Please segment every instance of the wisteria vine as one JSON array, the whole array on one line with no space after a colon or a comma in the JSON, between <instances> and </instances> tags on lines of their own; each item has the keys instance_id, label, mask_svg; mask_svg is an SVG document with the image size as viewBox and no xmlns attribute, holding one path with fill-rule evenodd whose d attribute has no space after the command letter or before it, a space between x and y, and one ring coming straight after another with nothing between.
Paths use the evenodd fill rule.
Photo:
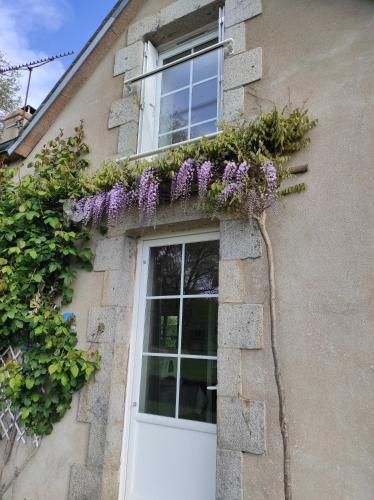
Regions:
<instances>
[{"instance_id":1,"label":"wisteria vine","mask_svg":"<svg viewBox=\"0 0 374 500\"><path fill-rule=\"evenodd\" d=\"M249 215L257 215L275 203L278 197L277 193L278 183L277 169L273 162L269 161L258 164L252 164L245 162L226 161L220 166L211 161L199 161L189 158L182 162L181 166L173 175L169 183L170 189L170 198L172 202L179 201L186 203L197 190L199 201L205 203L212 201L209 195L213 194L213 211L221 210L234 204L245 207ZM114 224L125 214L137 208L142 219L153 220L160 202L160 191L161 179L153 168L147 168L141 174L136 185L131 189L122 183L117 183L108 191L101 191L94 195L73 201L73 220L81 220L85 224L91 223L96 224L104 221L110 224Z\"/></svg>"}]
</instances>

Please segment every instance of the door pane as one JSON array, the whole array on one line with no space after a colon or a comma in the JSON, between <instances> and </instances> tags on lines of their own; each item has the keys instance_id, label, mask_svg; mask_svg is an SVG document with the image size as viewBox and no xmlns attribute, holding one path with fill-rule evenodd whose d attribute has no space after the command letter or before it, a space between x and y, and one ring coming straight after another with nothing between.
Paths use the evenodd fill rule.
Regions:
<instances>
[{"instance_id":1,"label":"door pane","mask_svg":"<svg viewBox=\"0 0 374 500\"><path fill-rule=\"evenodd\" d=\"M218 272L219 250L219 241L208 241L202 242L186 244L185 251L184 294L218 294Z\"/></svg>"},{"instance_id":2,"label":"door pane","mask_svg":"<svg viewBox=\"0 0 374 500\"><path fill-rule=\"evenodd\" d=\"M143 356L141 383L139 411L142 413L173 417L175 416L176 387L177 369L177 358L161 357Z\"/></svg>"},{"instance_id":3,"label":"door pane","mask_svg":"<svg viewBox=\"0 0 374 500\"><path fill-rule=\"evenodd\" d=\"M217 330L218 302L217 298L196 298L192 299L183 299L183 315L182 338L182 354L204 355L217 356Z\"/></svg>"},{"instance_id":4,"label":"door pane","mask_svg":"<svg viewBox=\"0 0 374 500\"><path fill-rule=\"evenodd\" d=\"M211 423L216 423L216 391L208 390L207 386L215 386L217 381L217 362L214 360L192 359L185 359L181 358L181 365L180 393L179 402L179 417L185 419L201 421Z\"/></svg>"},{"instance_id":5,"label":"door pane","mask_svg":"<svg viewBox=\"0 0 374 500\"><path fill-rule=\"evenodd\" d=\"M188 126L189 97L189 89L185 89L166 96L161 98L160 109L160 117L159 134Z\"/></svg>"},{"instance_id":6,"label":"door pane","mask_svg":"<svg viewBox=\"0 0 374 500\"><path fill-rule=\"evenodd\" d=\"M178 349L178 336L179 314L179 299L148 299L146 309L144 333L144 338L143 351L155 353L176 353Z\"/></svg>"},{"instance_id":7,"label":"door pane","mask_svg":"<svg viewBox=\"0 0 374 500\"><path fill-rule=\"evenodd\" d=\"M148 296L179 295L180 293L182 246L180 245L173 245L169 246L151 247L150 254L150 259L147 290Z\"/></svg>"},{"instance_id":8,"label":"door pane","mask_svg":"<svg viewBox=\"0 0 374 500\"><path fill-rule=\"evenodd\" d=\"M217 118L217 78L215 78L206 82L193 86L192 91L192 98L191 121L192 124L207 120Z\"/></svg>"}]
</instances>

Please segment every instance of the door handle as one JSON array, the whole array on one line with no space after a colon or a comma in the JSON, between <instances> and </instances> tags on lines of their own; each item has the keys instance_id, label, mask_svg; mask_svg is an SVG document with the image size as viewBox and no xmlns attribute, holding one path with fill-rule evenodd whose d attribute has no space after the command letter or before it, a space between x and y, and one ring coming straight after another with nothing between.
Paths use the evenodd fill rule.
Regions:
<instances>
[{"instance_id":1,"label":"door handle","mask_svg":"<svg viewBox=\"0 0 374 500\"><path fill-rule=\"evenodd\" d=\"M207 386L207 390L212 391L217 391L217 385L213 386Z\"/></svg>"}]
</instances>

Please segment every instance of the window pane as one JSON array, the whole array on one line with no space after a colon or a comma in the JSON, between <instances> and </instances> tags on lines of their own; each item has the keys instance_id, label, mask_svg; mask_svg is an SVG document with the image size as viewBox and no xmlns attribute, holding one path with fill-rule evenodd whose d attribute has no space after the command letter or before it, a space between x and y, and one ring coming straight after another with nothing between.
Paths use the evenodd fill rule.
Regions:
<instances>
[{"instance_id":1,"label":"window pane","mask_svg":"<svg viewBox=\"0 0 374 500\"><path fill-rule=\"evenodd\" d=\"M145 321L143 350L146 352L159 353L157 352L168 353L176 353L178 349L178 335L179 313L179 299L149 299L147 301Z\"/></svg>"},{"instance_id":2,"label":"window pane","mask_svg":"<svg viewBox=\"0 0 374 500\"><path fill-rule=\"evenodd\" d=\"M218 294L218 272L219 250L219 241L202 242L186 244L185 251L184 294Z\"/></svg>"},{"instance_id":3,"label":"window pane","mask_svg":"<svg viewBox=\"0 0 374 500\"><path fill-rule=\"evenodd\" d=\"M187 62L177 65L162 72L162 84L161 93L164 94L188 85L190 81L190 71L191 61L187 61ZM163 60L163 65L167 64L183 57L190 54L192 50L188 50L168 58Z\"/></svg>"},{"instance_id":4,"label":"window pane","mask_svg":"<svg viewBox=\"0 0 374 500\"><path fill-rule=\"evenodd\" d=\"M191 122L193 124L198 122L216 118L217 114L217 77L204 83L193 86L192 91L192 99Z\"/></svg>"},{"instance_id":5,"label":"window pane","mask_svg":"<svg viewBox=\"0 0 374 500\"><path fill-rule=\"evenodd\" d=\"M179 91L161 98L160 109L160 119L159 132L160 134L187 126L188 122L189 94L189 89Z\"/></svg>"},{"instance_id":6,"label":"window pane","mask_svg":"<svg viewBox=\"0 0 374 500\"><path fill-rule=\"evenodd\" d=\"M177 369L177 358L143 356L140 396L139 411L143 413L173 417L175 416L176 387Z\"/></svg>"},{"instance_id":7,"label":"window pane","mask_svg":"<svg viewBox=\"0 0 374 500\"><path fill-rule=\"evenodd\" d=\"M193 60L193 83L195 83L213 76L217 76L218 72L218 49L198 57Z\"/></svg>"},{"instance_id":8,"label":"window pane","mask_svg":"<svg viewBox=\"0 0 374 500\"><path fill-rule=\"evenodd\" d=\"M208 390L207 386L215 386L217 382L217 362L212 360L186 359L181 358L181 365L180 395L179 400L179 418L201 421L211 423L216 423L216 391Z\"/></svg>"},{"instance_id":9,"label":"window pane","mask_svg":"<svg viewBox=\"0 0 374 500\"><path fill-rule=\"evenodd\" d=\"M217 132L217 122L218 121L215 120L208 122L195 126L191 128L191 132L190 136L192 140L192 138L201 137L208 134L212 133Z\"/></svg>"},{"instance_id":10,"label":"window pane","mask_svg":"<svg viewBox=\"0 0 374 500\"><path fill-rule=\"evenodd\" d=\"M217 356L217 330L218 302L217 298L195 298L193 299L184 299L183 304L182 350L182 354L204 355Z\"/></svg>"},{"instance_id":11,"label":"window pane","mask_svg":"<svg viewBox=\"0 0 374 500\"><path fill-rule=\"evenodd\" d=\"M181 245L171 245L167 246L153 247L150 250L150 259L147 292L149 296L180 295L180 290L182 249Z\"/></svg>"},{"instance_id":12,"label":"window pane","mask_svg":"<svg viewBox=\"0 0 374 500\"><path fill-rule=\"evenodd\" d=\"M188 139L188 131L187 129L183 129L173 133L162 135L164 136L159 137L159 147L165 146L176 143L181 142Z\"/></svg>"}]
</instances>

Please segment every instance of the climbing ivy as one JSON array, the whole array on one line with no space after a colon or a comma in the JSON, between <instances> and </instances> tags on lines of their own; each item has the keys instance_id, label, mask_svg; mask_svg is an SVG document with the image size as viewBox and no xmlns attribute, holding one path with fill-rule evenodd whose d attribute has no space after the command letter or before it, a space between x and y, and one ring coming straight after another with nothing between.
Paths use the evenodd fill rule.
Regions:
<instances>
[{"instance_id":1,"label":"climbing ivy","mask_svg":"<svg viewBox=\"0 0 374 500\"><path fill-rule=\"evenodd\" d=\"M89 150L83 139L83 128L80 124L74 136L65 139L62 134L48 143L28 166L28 173L21 176L19 172L4 165L0 169L0 353L10 345L22 350L22 363L11 361L0 369L0 381L2 393L0 404L4 404L6 399L10 399L14 409L20 413L21 423L30 434L44 435L51 432L54 423L61 419L70 406L74 392L81 388L91 377L98 364L98 356L76 348L77 338L73 319L64 320L60 311L60 305L69 304L73 295L72 284L76 275L76 268L91 269L92 251L84 245L89 236L87 231L64 216L63 206L67 199L82 194L81 182L83 170L88 166L84 156Z\"/></svg>"}]
</instances>

